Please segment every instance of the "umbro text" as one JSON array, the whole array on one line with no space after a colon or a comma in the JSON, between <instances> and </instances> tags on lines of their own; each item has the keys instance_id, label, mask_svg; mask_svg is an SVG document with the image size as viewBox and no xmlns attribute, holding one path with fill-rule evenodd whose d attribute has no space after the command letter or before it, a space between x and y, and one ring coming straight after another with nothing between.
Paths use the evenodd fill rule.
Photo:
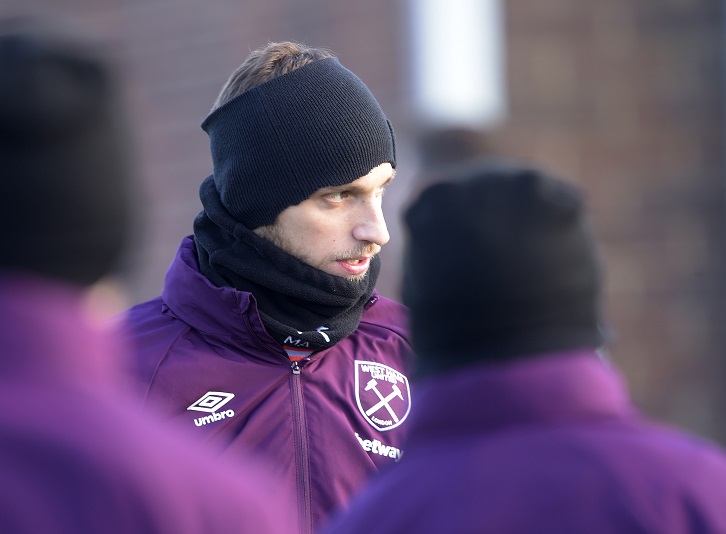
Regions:
<instances>
[{"instance_id":1,"label":"umbro text","mask_svg":"<svg viewBox=\"0 0 726 534\"><path fill-rule=\"evenodd\" d=\"M234 417L235 413L233 410L229 409L218 413L216 412L204 417L201 417L194 420L195 426L201 426L227 418L231 418Z\"/></svg>"}]
</instances>

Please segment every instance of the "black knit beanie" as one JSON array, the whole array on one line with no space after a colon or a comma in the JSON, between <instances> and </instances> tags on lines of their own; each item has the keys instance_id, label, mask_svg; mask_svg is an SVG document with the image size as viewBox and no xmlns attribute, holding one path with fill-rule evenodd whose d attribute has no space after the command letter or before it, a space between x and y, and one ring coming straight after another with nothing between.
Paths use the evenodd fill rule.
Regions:
<instances>
[{"instance_id":1,"label":"black knit beanie","mask_svg":"<svg viewBox=\"0 0 726 534\"><path fill-rule=\"evenodd\" d=\"M386 162L396 165L395 145L393 130L373 95L358 77L332 57L315 61L246 91L213 111L201 125L210 137L213 167L213 179L223 205L235 219L250 229L273 223L280 212L307 199L320 188L347 184L366 174L375 167Z\"/></svg>"},{"instance_id":2,"label":"black knit beanie","mask_svg":"<svg viewBox=\"0 0 726 534\"><path fill-rule=\"evenodd\" d=\"M487 360L495 361L581 347L598 347L604 342L600 327L600 267L589 225L586 220L581 196L573 186L530 169L480 162L473 167L469 166L450 182L435 184L424 191L405 213L408 234L403 283L403 300L410 307L413 343L419 357L419 374L426 374Z\"/></svg>"},{"instance_id":3,"label":"black knit beanie","mask_svg":"<svg viewBox=\"0 0 726 534\"><path fill-rule=\"evenodd\" d=\"M3 234L0 247L0 269L24 271L82 285L91 284L117 266L127 237L130 215L130 167L126 150L127 132L121 117L115 82L108 61L87 43L65 37L38 24L19 22L0 26L0 222Z\"/></svg>"}]
</instances>

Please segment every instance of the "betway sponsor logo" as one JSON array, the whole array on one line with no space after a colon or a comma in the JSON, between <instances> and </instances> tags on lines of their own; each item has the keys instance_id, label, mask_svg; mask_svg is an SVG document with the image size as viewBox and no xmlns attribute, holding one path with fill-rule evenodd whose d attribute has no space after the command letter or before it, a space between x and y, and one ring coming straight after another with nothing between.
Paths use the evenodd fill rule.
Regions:
<instances>
[{"instance_id":1,"label":"betway sponsor logo","mask_svg":"<svg viewBox=\"0 0 726 534\"><path fill-rule=\"evenodd\" d=\"M235 394L213 391L209 391L199 399L190 405L187 410L206 412L210 414L206 416L195 419L194 422L196 426L201 426L227 418L231 418L235 415L234 411L230 409L219 412L216 411L233 398Z\"/></svg>"},{"instance_id":2,"label":"betway sponsor logo","mask_svg":"<svg viewBox=\"0 0 726 534\"><path fill-rule=\"evenodd\" d=\"M370 440L361 438L359 434L356 431L355 435L362 447L367 452L372 452L381 456L393 458L397 463L401 458L404 451L395 447L382 444L378 439Z\"/></svg>"}]
</instances>

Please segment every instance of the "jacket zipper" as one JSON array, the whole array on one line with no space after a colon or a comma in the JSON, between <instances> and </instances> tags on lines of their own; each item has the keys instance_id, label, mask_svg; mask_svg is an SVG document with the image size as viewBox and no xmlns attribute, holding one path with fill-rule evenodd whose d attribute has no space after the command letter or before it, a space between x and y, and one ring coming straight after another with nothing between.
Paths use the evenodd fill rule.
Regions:
<instances>
[{"instance_id":1,"label":"jacket zipper","mask_svg":"<svg viewBox=\"0 0 726 534\"><path fill-rule=\"evenodd\" d=\"M298 362L294 362L290 365L292 370L291 383L293 427L296 461L298 500L300 504L298 513L302 533L307 534L312 533L312 509L309 464L309 453L305 413L304 409L301 376L301 367Z\"/></svg>"}]
</instances>

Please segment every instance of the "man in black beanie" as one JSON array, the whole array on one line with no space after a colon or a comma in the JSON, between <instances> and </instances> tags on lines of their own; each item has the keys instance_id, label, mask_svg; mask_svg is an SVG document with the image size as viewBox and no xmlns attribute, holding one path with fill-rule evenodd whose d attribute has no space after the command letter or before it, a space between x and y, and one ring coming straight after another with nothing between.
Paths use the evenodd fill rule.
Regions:
<instances>
[{"instance_id":1,"label":"man in black beanie","mask_svg":"<svg viewBox=\"0 0 726 534\"><path fill-rule=\"evenodd\" d=\"M479 162L453 172L452 180L428 187L408 209L405 218L409 233L403 276L404 302L410 306L412 338L420 363L415 390L417 400L403 462L371 483L353 502L348 511L332 520L325 534L474 532L481 533L560 533L617 534L635 532L673 534L726 532L726 455L718 447L696 437L649 422L635 411L618 371L598 353L603 343L600 264L580 193L573 186L531 168Z\"/></svg>"},{"instance_id":2,"label":"man in black beanie","mask_svg":"<svg viewBox=\"0 0 726 534\"><path fill-rule=\"evenodd\" d=\"M296 522L280 513L263 492L278 491L267 472L247 457L235 463L209 462L200 444L138 409L121 385L121 365L125 345L119 336L102 326L104 304L92 289L97 281L117 272L130 234L135 201L126 127L115 73L103 45L77 36L77 30L59 29L40 22L13 19L0 21L0 213L3 234L0 255L0 407L0 531L9 533L200 534L243 532L295 532Z\"/></svg>"},{"instance_id":3,"label":"man in black beanie","mask_svg":"<svg viewBox=\"0 0 726 534\"><path fill-rule=\"evenodd\" d=\"M381 467L398 461L403 453L400 447L410 406L407 372L412 358L403 306L377 294L374 288L380 268L379 250L390 239L382 211L382 193L395 174L396 158L394 130L366 85L327 51L289 42L272 43L254 52L230 77L202 126L210 138L213 173L202 182L200 196L203 208L168 271L161 297L133 307L124 318L136 345L131 375L144 401L183 426L220 445L228 455L252 448L273 463L297 502L279 502L280 510L297 510L303 533L313 531L333 510L342 505Z\"/></svg>"}]
</instances>

